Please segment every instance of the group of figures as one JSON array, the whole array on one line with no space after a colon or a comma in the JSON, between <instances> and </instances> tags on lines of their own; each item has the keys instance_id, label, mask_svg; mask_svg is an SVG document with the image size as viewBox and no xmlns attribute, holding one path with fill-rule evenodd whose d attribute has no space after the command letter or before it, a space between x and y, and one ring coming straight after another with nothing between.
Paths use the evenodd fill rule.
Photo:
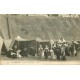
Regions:
<instances>
[{"instance_id":1,"label":"group of figures","mask_svg":"<svg viewBox=\"0 0 80 80\"><path fill-rule=\"evenodd\" d=\"M25 46L22 50L18 49L16 45L12 48L14 49L8 51L7 53L7 57L9 57L13 59L18 58L24 57L28 57L29 55L36 56L37 54L37 58L40 59L46 59L59 60L66 60L66 56L72 56L70 57L77 56L78 56L79 46L79 44L77 43L74 42L76 41L72 41L72 43L70 44L67 42L63 43L59 43L57 42L50 46L52 47L50 47L46 44L44 48L43 47L40 43L39 46L37 49L37 51L33 49L35 48L31 48L28 50L29 49Z\"/></svg>"},{"instance_id":2,"label":"group of figures","mask_svg":"<svg viewBox=\"0 0 80 80\"><path fill-rule=\"evenodd\" d=\"M40 59L43 55L45 58L45 59L49 59L48 58L49 55L51 59L56 60L66 60L66 56L72 56L70 57L77 56L79 49L79 45L73 41L72 42L71 44L70 44L66 42L67 43L57 43L52 45L51 49L48 49L50 48L46 45L44 49L43 49L42 45L40 45L38 50L38 54L40 57Z\"/></svg>"},{"instance_id":3,"label":"group of figures","mask_svg":"<svg viewBox=\"0 0 80 80\"><path fill-rule=\"evenodd\" d=\"M7 52L7 57L12 58L12 59L24 57L28 57L28 55L36 56L35 55L36 51L31 47L29 51L28 48L26 46L22 49L18 49L18 46L16 44L13 48L8 51Z\"/></svg>"}]
</instances>

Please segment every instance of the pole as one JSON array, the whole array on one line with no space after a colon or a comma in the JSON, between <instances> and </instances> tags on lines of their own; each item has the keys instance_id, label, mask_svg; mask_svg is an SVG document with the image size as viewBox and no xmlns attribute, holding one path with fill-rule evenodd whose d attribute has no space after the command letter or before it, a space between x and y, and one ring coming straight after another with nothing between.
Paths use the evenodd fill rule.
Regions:
<instances>
[{"instance_id":1,"label":"pole","mask_svg":"<svg viewBox=\"0 0 80 80\"><path fill-rule=\"evenodd\" d=\"M8 31L9 39L11 39L10 33L9 22L8 17L6 18L7 20L7 25Z\"/></svg>"}]
</instances>

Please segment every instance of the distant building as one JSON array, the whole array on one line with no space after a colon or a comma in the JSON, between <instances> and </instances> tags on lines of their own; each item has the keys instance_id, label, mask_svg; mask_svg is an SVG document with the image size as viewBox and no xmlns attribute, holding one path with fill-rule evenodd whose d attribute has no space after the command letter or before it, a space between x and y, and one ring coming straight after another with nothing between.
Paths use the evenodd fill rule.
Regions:
<instances>
[{"instance_id":1,"label":"distant building","mask_svg":"<svg viewBox=\"0 0 80 80\"><path fill-rule=\"evenodd\" d=\"M80 14L2 14L0 15L9 16L38 16L51 17L80 17Z\"/></svg>"},{"instance_id":2,"label":"distant building","mask_svg":"<svg viewBox=\"0 0 80 80\"><path fill-rule=\"evenodd\" d=\"M28 16L43 16L48 17L48 15L46 14L28 14Z\"/></svg>"},{"instance_id":3,"label":"distant building","mask_svg":"<svg viewBox=\"0 0 80 80\"><path fill-rule=\"evenodd\" d=\"M58 14L59 17L79 17L79 14Z\"/></svg>"}]
</instances>

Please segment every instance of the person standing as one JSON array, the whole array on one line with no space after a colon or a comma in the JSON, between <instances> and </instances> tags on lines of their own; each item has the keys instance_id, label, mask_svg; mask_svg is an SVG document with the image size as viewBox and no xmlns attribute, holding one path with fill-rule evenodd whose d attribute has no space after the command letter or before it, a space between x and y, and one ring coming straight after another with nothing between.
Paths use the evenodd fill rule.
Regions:
<instances>
[{"instance_id":1,"label":"person standing","mask_svg":"<svg viewBox=\"0 0 80 80\"><path fill-rule=\"evenodd\" d=\"M74 55L75 49L74 51L75 47L74 41L72 41L70 51L71 49L71 54L72 58Z\"/></svg>"},{"instance_id":2,"label":"person standing","mask_svg":"<svg viewBox=\"0 0 80 80\"><path fill-rule=\"evenodd\" d=\"M43 48L41 44L40 46L39 44L38 53L40 60L42 57L43 52Z\"/></svg>"},{"instance_id":3,"label":"person standing","mask_svg":"<svg viewBox=\"0 0 80 80\"><path fill-rule=\"evenodd\" d=\"M49 48L46 44L44 51L45 60L46 59L48 59L49 52Z\"/></svg>"},{"instance_id":4,"label":"person standing","mask_svg":"<svg viewBox=\"0 0 80 80\"><path fill-rule=\"evenodd\" d=\"M53 49L50 50L51 55L51 59L54 60L56 59L56 55L54 53Z\"/></svg>"},{"instance_id":5,"label":"person standing","mask_svg":"<svg viewBox=\"0 0 80 80\"><path fill-rule=\"evenodd\" d=\"M18 58L17 57L17 51L18 49L16 44L13 48L13 51L11 53L12 59Z\"/></svg>"},{"instance_id":6,"label":"person standing","mask_svg":"<svg viewBox=\"0 0 80 80\"><path fill-rule=\"evenodd\" d=\"M66 56L70 56L71 51L70 50L71 45L69 43L65 48L65 54Z\"/></svg>"},{"instance_id":7,"label":"person standing","mask_svg":"<svg viewBox=\"0 0 80 80\"><path fill-rule=\"evenodd\" d=\"M61 53L61 47L57 44L56 43L55 53L57 57L57 60L62 60L60 59Z\"/></svg>"},{"instance_id":8,"label":"person standing","mask_svg":"<svg viewBox=\"0 0 80 80\"><path fill-rule=\"evenodd\" d=\"M61 47L61 60L66 60L65 49L64 43Z\"/></svg>"}]
</instances>

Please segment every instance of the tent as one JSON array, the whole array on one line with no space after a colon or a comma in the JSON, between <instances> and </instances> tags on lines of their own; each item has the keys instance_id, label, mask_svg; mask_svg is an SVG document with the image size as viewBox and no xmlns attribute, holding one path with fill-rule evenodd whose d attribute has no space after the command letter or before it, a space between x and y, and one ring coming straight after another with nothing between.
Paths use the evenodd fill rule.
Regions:
<instances>
[{"instance_id":1,"label":"tent","mask_svg":"<svg viewBox=\"0 0 80 80\"><path fill-rule=\"evenodd\" d=\"M42 45L44 49L46 45L50 48L51 48L51 45L49 40L41 40L43 41L38 41L37 43L37 47L39 47L39 45Z\"/></svg>"},{"instance_id":2,"label":"tent","mask_svg":"<svg viewBox=\"0 0 80 80\"><path fill-rule=\"evenodd\" d=\"M12 47L16 45L17 45L18 49L22 50L23 49L25 48L23 47L27 47L28 51L29 52L32 47L36 52L36 40L30 40L24 39L19 36L18 35L15 39L14 43Z\"/></svg>"},{"instance_id":3,"label":"tent","mask_svg":"<svg viewBox=\"0 0 80 80\"><path fill-rule=\"evenodd\" d=\"M0 53L1 55L1 51L3 43L3 40L0 35Z\"/></svg>"},{"instance_id":4,"label":"tent","mask_svg":"<svg viewBox=\"0 0 80 80\"><path fill-rule=\"evenodd\" d=\"M54 44L54 42L51 38L50 43L53 44Z\"/></svg>"},{"instance_id":5,"label":"tent","mask_svg":"<svg viewBox=\"0 0 80 80\"><path fill-rule=\"evenodd\" d=\"M61 43L65 43L66 41L63 37L61 40L60 38L58 42Z\"/></svg>"},{"instance_id":6,"label":"tent","mask_svg":"<svg viewBox=\"0 0 80 80\"><path fill-rule=\"evenodd\" d=\"M50 48L49 49L51 48L51 44L49 40L44 40L40 41L37 41L37 54L38 52L39 45L43 45L42 46L44 50L46 45Z\"/></svg>"},{"instance_id":7,"label":"tent","mask_svg":"<svg viewBox=\"0 0 80 80\"><path fill-rule=\"evenodd\" d=\"M15 44L19 47L17 48L23 50L25 46L26 48L27 46L28 52L29 54L33 56L35 56L37 46L36 45L36 40L30 40L24 39L19 36L15 39Z\"/></svg>"},{"instance_id":8,"label":"tent","mask_svg":"<svg viewBox=\"0 0 80 80\"><path fill-rule=\"evenodd\" d=\"M58 42L59 43L63 43L63 41L59 39Z\"/></svg>"},{"instance_id":9,"label":"tent","mask_svg":"<svg viewBox=\"0 0 80 80\"><path fill-rule=\"evenodd\" d=\"M51 38L50 42L51 46L52 48L52 46L54 43L54 42Z\"/></svg>"},{"instance_id":10,"label":"tent","mask_svg":"<svg viewBox=\"0 0 80 80\"><path fill-rule=\"evenodd\" d=\"M65 41L67 40L63 39L63 43L67 42Z\"/></svg>"},{"instance_id":11,"label":"tent","mask_svg":"<svg viewBox=\"0 0 80 80\"><path fill-rule=\"evenodd\" d=\"M12 48L16 45L17 45L18 49L22 49L23 47L27 45L26 42L27 40L22 38L18 35L14 40L13 42L15 43L11 45L13 45Z\"/></svg>"},{"instance_id":12,"label":"tent","mask_svg":"<svg viewBox=\"0 0 80 80\"><path fill-rule=\"evenodd\" d=\"M13 40L9 39L5 40L7 39L3 40L3 44L1 50L1 54L4 55L6 54L9 49L10 45L12 41Z\"/></svg>"},{"instance_id":13,"label":"tent","mask_svg":"<svg viewBox=\"0 0 80 80\"><path fill-rule=\"evenodd\" d=\"M7 49L4 43L4 41L1 49L1 55L6 55L7 51Z\"/></svg>"},{"instance_id":14,"label":"tent","mask_svg":"<svg viewBox=\"0 0 80 80\"><path fill-rule=\"evenodd\" d=\"M42 39L40 38L36 38L36 41L42 41Z\"/></svg>"},{"instance_id":15,"label":"tent","mask_svg":"<svg viewBox=\"0 0 80 80\"><path fill-rule=\"evenodd\" d=\"M22 38L18 35L15 40L18 41L25 41L27 40Z\"/></svg>"},{"instance_id":16,"label":"tent","mask_svg":"<svg viewBox=\"0 0 80 80\"><path fill-rule=\"evenodd\" d=\"M7 39L9 40L4 40L4 43L7 50L9 50L10 46L12 42L12 39Z\"/></svg>"}]
</instances>

